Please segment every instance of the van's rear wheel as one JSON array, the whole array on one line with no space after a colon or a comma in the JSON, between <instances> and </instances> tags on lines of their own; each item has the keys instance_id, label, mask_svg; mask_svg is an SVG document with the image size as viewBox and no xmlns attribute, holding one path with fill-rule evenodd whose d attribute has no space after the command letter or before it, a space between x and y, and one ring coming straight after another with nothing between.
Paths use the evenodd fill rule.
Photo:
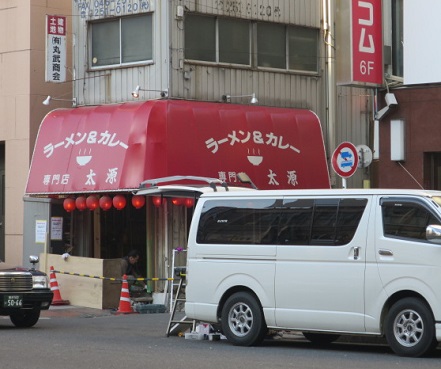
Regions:
<instances>
[{"instance_id":1,"label":"van's rear wheel","mask_svg":"<svg viewBox=\"0 0 441 369\"><path fill-rule=\"evenodd\" d=\"M390 346L395 353L402 356L418 357L423 355L434 349L437 344L435 333L435 325L432 313L427 305L419 299L415 298L405 298L395 303L391 308L385 320L385 332L386 338Z\"/></svg>"},{"instance_id":2,"label":"van's rear wheel","mask_svg":"<svg viewBox=\"0 0 441 369\"><path fill-rule=\"evenodd\" d=\"M246 292L238 292L229 297L223 307L221 317L222 329L223 333L231 343L235 345L246 346L258 345L262 342L265 336L267 329L262 310L259 303L254 296Z\"/></svg>"}]
</instances>

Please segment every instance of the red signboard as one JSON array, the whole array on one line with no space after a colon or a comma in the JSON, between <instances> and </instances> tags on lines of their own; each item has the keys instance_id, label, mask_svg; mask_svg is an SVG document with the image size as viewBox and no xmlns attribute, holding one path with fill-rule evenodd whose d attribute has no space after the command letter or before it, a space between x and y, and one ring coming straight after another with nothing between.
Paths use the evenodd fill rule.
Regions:
<instances>
[{"instance_id":1,"label":"red signboard","mask_svg":"<svg viewBox=\"0 0 441 369\"><path fill-rule=\"evenodd\" d=\"M351 0L352 30L352 76L353 82L360 82L366 84L381 85L383 82L383 53L382 30L382 0Z\"/></svg>"},{"instance_id":2,"label":"red signboard","mask_svg":"<svg viewBox=\"0 0 441 369\"><path fill-rule=\"evenodd\" d=\"M47 34L52 35L62 36L66 36L66 17L64 16L52 15L48 15L47 18Z\"/></svg>"},{"instance_id":3,"label":"red signboard","mask_svg":"<svg viewBox=\"0 0 441 369\"><path fill-rule=\"evenodd\" d=\"M201 176L218 178L232 184L238 181L236 174L244 171L260 189L330 188L329 177L320 122L313 112L306 110L172 100L155 100L151 101L53 110L45 117L40 127L35 146L26 190L27 194L50 194L135 190L142 181L166 176L181 175Z\"/></svg>"}]
</instances>

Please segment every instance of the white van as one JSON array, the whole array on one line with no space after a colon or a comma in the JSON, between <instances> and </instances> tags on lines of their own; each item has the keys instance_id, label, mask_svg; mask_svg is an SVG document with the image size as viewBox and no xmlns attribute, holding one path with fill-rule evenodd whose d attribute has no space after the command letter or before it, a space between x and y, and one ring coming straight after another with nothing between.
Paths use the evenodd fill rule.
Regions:
<instances>
[{"instance_id":1,"label":"white van","mask_svg":"<svg viewBox=\"0 0 441 369\"><path fill-rule=\"evenodd\" d=\"M215 192L202 194L196 206L189 234L187 256L187 279L185 313L189 318L221 325L222 332L232 344L246 346L260 344L269 329L300 331L309 340L315 343L331 343L343 334L384 336L395 353L405 356L421 356L435 348L441 338L441 192L410 190L300 190L296 191L265 191Z\"/></svg>"}]
</instances>

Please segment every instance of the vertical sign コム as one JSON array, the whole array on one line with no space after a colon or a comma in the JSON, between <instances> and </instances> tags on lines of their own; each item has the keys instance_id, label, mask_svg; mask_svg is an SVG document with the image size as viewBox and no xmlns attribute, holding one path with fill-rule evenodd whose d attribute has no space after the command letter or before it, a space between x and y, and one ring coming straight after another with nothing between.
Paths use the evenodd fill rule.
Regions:
<instances>
[{"instance_id":1,"label":"vertical sign \u30b3\u30e0","mask_svg":"<svg viewBox=\"0 0 441 369\"><path fill-rule=\"evenodd\" d=\"M369 85L381 85L383 82L383 53L382 30L382 0L351 0L352 44L352 78L353 82Z\"/></svg>"},{"instance_id":2,"label":"vertical sign \u30b3\u30e0","mask_svg":"<svg viewBox=\"0 0 441 369\"><path fill-rule=\"evenodd\" d=\"M46 20L46 82L51 82L58 83L66 81L66 68L67 64L66 55L66 17L53 15L47 15Z\"/></svg>"}]
</instances>

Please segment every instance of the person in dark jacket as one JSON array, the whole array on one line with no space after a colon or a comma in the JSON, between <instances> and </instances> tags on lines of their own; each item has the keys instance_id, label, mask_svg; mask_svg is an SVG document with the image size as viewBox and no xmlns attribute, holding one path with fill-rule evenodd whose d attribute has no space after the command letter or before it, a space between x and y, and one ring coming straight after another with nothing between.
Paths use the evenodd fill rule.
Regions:
<instances>
[{"instance_id":1,"label":"person in dark jacket","mask_svg":"<svg viewBox=\"0 0 441 369\"><path fill-rule=\"evenodd\" d=\"M126 275L131 290L133 290L132 286L138 287L134 289L144 289L145 285L144 281L137 281L135 280L142 277L142 273L140 272L138 263L140 256L138 250L131 250L127 255L121 259L121 274L122 276Z\"/></svg>"}]
</instances>

